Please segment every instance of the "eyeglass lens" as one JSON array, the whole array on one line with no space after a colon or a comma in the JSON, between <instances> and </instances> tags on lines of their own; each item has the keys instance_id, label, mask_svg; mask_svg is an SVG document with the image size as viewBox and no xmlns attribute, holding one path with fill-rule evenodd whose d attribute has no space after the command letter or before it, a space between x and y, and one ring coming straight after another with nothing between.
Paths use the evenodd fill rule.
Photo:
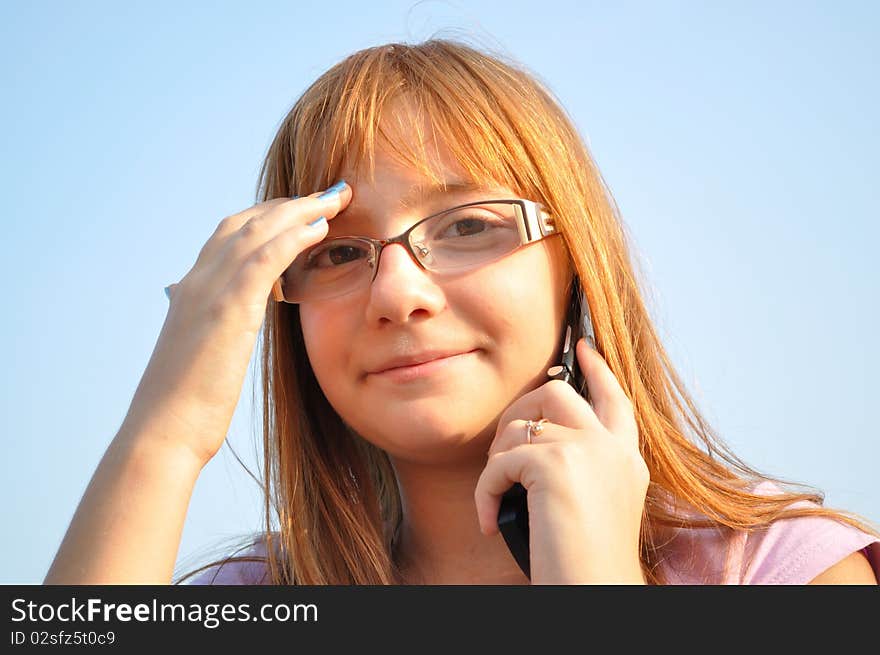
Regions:
<instances>
[{"instance_id":1,"label":"eyeglass lens","mask_svg":"<svg viewBox=\"0 0 880 655\"><path fill-rule=\"evenodd\" d=\"M507 203L487 203L457 208L437 215L421 222L409 233L409 240L415 259L426 269L433 272L462 271L496 260L513 251L521 244L514 205ZM347 293L370 284L377 264L378 247L368 240L348 237L327 239L301 253L284 273L281 282L287 302L298 302L326 299Z\"/></svg>"}]
</instances>

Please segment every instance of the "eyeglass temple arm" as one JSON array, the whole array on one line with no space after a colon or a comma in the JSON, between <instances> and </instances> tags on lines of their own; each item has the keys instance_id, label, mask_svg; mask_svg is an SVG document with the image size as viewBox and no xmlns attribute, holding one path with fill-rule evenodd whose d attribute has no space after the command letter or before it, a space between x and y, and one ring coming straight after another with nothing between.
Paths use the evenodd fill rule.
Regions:
<instances>
[{"instance_id":1,"label":"eyeglass temple arm","mask_svg":"<svg viewBox=\"0 0 880 655\"><path fill-rule=\"evenodd\" d=\"M523 201L523 205L516 207L520 220L518 224L520 231L521 242L525 244L531 242L536 241L544 237L557 233L555 221L553 217L543 209L541 205L532 201Z\"/></svg>"},{"instance_id":2,"label":"eyeglass temple arm","mask_svg":"<svg viewBox=\"0 0 880 655\"><path fill-rule=\"evenodd\" d=\"M284 302L284 296L281 285L281 277L275 279L272 289L272 295L273 299L277 302Z\"/></svg>"}]
</instances>

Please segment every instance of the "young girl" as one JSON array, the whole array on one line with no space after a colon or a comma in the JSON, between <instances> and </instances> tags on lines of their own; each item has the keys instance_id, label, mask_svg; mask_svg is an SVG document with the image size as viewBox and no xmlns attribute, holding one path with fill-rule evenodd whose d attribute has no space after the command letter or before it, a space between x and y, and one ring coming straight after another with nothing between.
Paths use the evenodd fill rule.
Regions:
<instances>
[{"instance_id":1,"label":"young girl","mask_svg":"<svg viewBox=\"0 0 880 655\"><path fill-rule=\"evenodd\" d=\"M547 90L515 66L458 43L433 40L419 45L387 45L357 52L321 76L296 103L275 138L260 174L260 203L222 220L185 277L170 289L170 310L127 416L92 479L45 581L49 583L161 583L171 581L185 514L196 477L224 441L261 325L264 400L265 528L242 552L199 570L195 583L294 584L648 584L878 583L880 536L865 520L821 506L822 495L794 490L751 469L723 447L686 393L650 323L613 201L576 130ZM577 339L574 353L586 390L547 375L562 360L571 298L580 288L587 302L596 340ZM519 564L497 526L502 497L518 483L527 491L528 551L525 567Z\"/></svg>"}]
</instances>

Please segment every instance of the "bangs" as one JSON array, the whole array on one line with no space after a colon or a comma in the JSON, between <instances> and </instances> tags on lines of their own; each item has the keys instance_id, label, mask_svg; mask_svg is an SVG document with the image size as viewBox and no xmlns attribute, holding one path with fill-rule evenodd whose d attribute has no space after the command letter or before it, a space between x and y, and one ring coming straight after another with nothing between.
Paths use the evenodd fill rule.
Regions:
<instances>
[{"instance_id":1,"label":"bangs","mask_svg":"<svg viewBox=\"0 0 880 655\"><path fill-rule=\"evenodd\" d=\"M291 150L293 154L293 187L301 196L326 187L339 178L343 170L353 170L373 181L377 148L440 186L444 182L440 151L448 153L461 168L468 183L501 185L523 195L534 197L540 187L534 156L527 146L528 137L540 126L532 125L535 116L546 115L546 107L537 108L536 103L543 104L527 76L507 66L492 65L466 48L445 42L429 42L418 46L394 45L374 48L356 53L328 71L309 88L291 112Z\"/></svg>"}]
</instances>

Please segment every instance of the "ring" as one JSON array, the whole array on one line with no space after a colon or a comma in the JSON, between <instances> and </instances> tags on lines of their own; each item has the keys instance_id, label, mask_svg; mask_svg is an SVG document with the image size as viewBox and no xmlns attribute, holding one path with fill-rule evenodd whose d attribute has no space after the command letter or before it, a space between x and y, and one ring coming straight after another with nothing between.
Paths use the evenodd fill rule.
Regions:
<instances>
[{"instance_id":1,"label":"ring","mask_svg":"<svg viewBox=\"0 0 880 655\"><path fill-rule=\"evenodd\" d=\"M543 424L549 421L545 418L542 418L537 421L528 420L526 423L527 431L527 443L531 444L533 436L538 437L543 431Z\"/></svg>"}]
</instances>

